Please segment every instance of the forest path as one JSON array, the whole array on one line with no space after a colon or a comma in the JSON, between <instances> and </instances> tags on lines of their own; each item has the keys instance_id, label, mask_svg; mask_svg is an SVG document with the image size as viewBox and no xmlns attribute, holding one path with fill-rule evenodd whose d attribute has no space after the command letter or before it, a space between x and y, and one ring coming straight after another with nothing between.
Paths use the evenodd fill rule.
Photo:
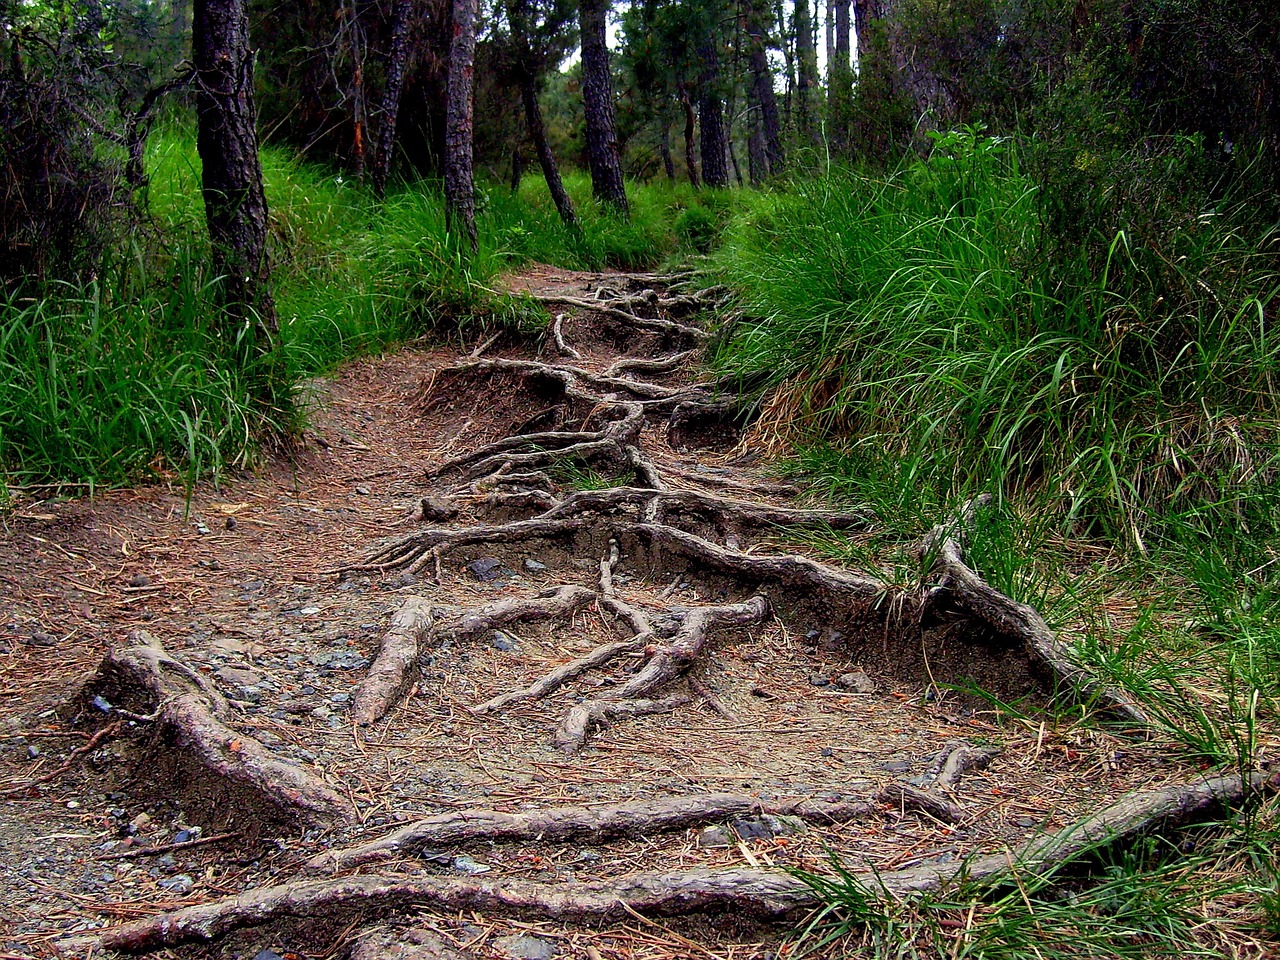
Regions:
<instances>
[{"instance_id":1,"label":"forest path","mask_svg":"<svg viewBox=\"0 0 1280 960\"><path fill-rule=\"evenodd\" d=\"M813 898L779 867L823 871L830 854L909 889L1065 828L1131 791L1195 779L1159 747L1039 713L1053 680L1077 681L1038 614L995 594L962 564L963 525L921 533L925 579L912 589L826 563L808 547L812 531L864 531L874 518L810 504L740 443L750 411L700 366L708 295L669 277L534 268L510 282L545 301L556 320L542 338L505 335L470 351L414 350L353 363L315 388L321 401L301 449L259 473L181 496L155 487L66 502L20 497L0 539L9 604L0 667L0 875L5 955L86 954L97 944L138 949L172 944L181 956L554 956L769 956ZM1026 719L1002 718L951 685L1026 701Z\"/></svg>"}]
</instances>

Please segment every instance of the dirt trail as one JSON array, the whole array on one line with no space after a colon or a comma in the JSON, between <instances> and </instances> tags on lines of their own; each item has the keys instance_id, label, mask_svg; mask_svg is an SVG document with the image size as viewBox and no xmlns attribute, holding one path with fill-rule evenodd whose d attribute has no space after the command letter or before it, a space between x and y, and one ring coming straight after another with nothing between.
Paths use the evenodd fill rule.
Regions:
<instances>
[{"instance_id":1,"label":"dirt trail","mask_svg":"<svg viewBox=\"0 0 1280 960\"><path fill-rule=\"evenodd\" d=\"M830 850L855 870L872 868L907 887L1073 824L1128 792L1193 779L1152 744L1056 723L1035 711L1053 688L1083 684L1035 612L999 597L962 565L964 523L920 534L928 574L919 591L891 590L869 573L840 569L805 555L806 531L867 528L875 518L812 504L756 461L741 435L751 411L699 367L707 295L665 278L536 269L512 282L546 301L556 322L539 341L504 336L467 354L411 351L353 364L316 389L322 401L302 449L261 473L183 496L157 487L63 502L23 496L5 520L1 577L7 598L0 658L0 919L2 956L85 955L97 947L176 946L182 956L445 956L526 957L767 956L810 901L805 888L774 867L825 868ZM973 685L1025 705L1031 720L1001 720L955 688ZM1096 703L1127 709L1104 690L1091 690ZM164 928L150 918L179 910Z\"/></svg>"}]
</instances>

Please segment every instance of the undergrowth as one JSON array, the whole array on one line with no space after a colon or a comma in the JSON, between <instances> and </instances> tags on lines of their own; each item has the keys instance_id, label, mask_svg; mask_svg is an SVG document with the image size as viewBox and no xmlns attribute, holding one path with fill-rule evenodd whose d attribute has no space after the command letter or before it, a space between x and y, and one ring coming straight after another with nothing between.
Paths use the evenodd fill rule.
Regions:
<instances>
[{"instance_id":1,"label":"undergrowth","mask_svg":"<svg viewBox=\"0 0 1280 960\"><path fill-rule=\"evenodd\" d=\"M187 482L250 462L262 438L294 432L307 412L286 401L280 409L265 409L253 400L252 370L243 370L221 335L208 260L194 136L185 128L171 127L153 136L147 159L149 220L106 252L91 281L31 284L0 301L0 467L10 484L122 485L162 475ZM500 274L532 260L581 269L654 267L693 245L676 227L688 210L723 210L729 201L714 193L696 197L685 187L631 185L632 218L624 222L591 200L589 178L571 174L566 182L577 203L580 228L565 230L540 178L526 178L517 194L502 185L481 184L479 202L480 250L473 255L446 233L438 183L403 183L381 204L363 186L323 168L300 163L278 148L265 148L262 155L270 216L269 248L281 331L278 353L265 361L282 382L273 393L288 399L292 387L348 358L422 335L474 337L499 326L538 328L547 318L536 302L501 291Z\"/></svg>"}]
</instances>

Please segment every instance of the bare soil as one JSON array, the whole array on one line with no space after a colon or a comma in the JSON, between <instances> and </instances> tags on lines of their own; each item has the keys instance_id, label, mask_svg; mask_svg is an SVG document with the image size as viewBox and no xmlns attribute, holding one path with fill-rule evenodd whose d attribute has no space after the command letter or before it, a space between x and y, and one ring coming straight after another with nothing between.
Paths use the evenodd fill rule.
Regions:
<instances>
[{"instance_id":1,"label":"bare soil","mask_svg":"<svg viewBox=\"0 0 1280 960\"><path fill-rule=\"evenodd\" d=\"M0 957L90 956L102 929L295 878L307 861L428 815L479 810L509 812L745 793L769 804L865 797L873 811L850 821L780 823L756 816L612 838L471 842L409 853L378 865L382 875L459 877L559 885L667 871L751 866L825 870L830 858L884 872L1002 852L1078 820L1127 793L1192 777L1154 744L1112 736L1096 725L1062 723L1039 711L1050 691L1009 638L979 636L960 618L922 640L870 606L843 619L838 604L668 552L617 526L558 538L493 540L446 552L422 564L369 565L377 549L429 527L457 531L529 517L503 479L440 477L440 466L539 419L583 417L541 378L500 370L460 374L456 349L413 349L352 363L316 387L314 424L290 455L191 493L162 485L62 500L22 491L3 520L0 573ZM411 596L426 600L438 626L476 608L571 583L597 590L610 539L619 546L610 585L620 602L653 618L767 595L769 614L741 627L714 629L690 666L654 696L681 696L671 709L595 724L574 753L557 744L556 730L574 706L606 700L635 676L650 648L586 673L547 695L478 716L471 708L528 685L562 664L630 635L598 601L561 616L425 643L404 689L377 723L359 728L349 713L392 619ZM566 957L773 957L790 928L726 915L555 921L468 908L410 908L372 918L356 910L250 927L213 942L172 948L180 956L345 956L382 929L374 955L522 956L545 949ZM127 717L99 686L80 694L104 656L143 629L226 699L225 726L333 789L354 811L325 825L295 820L229 791L220 779L190 763L183 741L149 736L141 707ZM666 424L647 415L638 442L672 488L800 508L748 447L731 415L671 446ZM551 339L501 338L479 359L569 364L598 375L621 357L664 357L695 348L678 331L629 327L583 308L553 306L564 341L581 356L567 359ZM748 557L804 552L803 539L785 528L725 532L703 515L688 528ZM583 298L621 278L537 268L512 282L537 294ZM555 503L582 487L619 482L617 463L542 464ZM948 685L974 682L1023 704L1031 720L1003 718ZM958 742L995 757L940 788L939 763ZM644 382L675 387L703 377L693 356ZM913 803L894 786L926 791L959 809L958 820ZM423 498L445 496L458 514L434 525L421 520Z\"/></svg>"}]
</instances>

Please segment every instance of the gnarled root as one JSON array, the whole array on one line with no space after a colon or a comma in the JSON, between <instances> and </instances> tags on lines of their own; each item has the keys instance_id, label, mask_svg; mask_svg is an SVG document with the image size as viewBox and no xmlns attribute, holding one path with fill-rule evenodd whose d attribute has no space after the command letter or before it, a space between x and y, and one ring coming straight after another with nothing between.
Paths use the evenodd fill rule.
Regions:
<instances>
[{"instance_id":1,"label":"gnarled root","mask_svg":"<svg viewBox=\"0 0 1280 960\"><path fill-rule=\"evenodd\" d=\"M618 919L635 912L671 915L707 911L733 911L737 916L770 919L792 916L820 904L814 889L782 871L762 869L721 869L637 874L618 880L577 883L536 884L518 881L368 876L286 883L128 923L105 931L99 943L106 949L140 951L214 939L238 928L293 917L348 922L352 914L371 916L407 909L473 910L540 919ZM994 888L1013 877L1051 876L1066 864L1105 848L1129 843L1139 836L1201 820L1261 792L1273 793L1280 788L1280 776L1218 777L1132 794L1094 815L1053 834L1034 840L1015 852L987 855L962 864L931 862L893 872L852 872L869 896L903 897L937 891L960 879Z\"/></svg>"},{"instance_id":2,"label":"gnarled root","mask_svg":"<svg viewBox=\"0 0 1280 960\"><path fill-rule=\"evenodd\" d=\"M151 732L157 749L182 764L193 764L201 772L195 777L174 778L199 792L194 802L209 805L215 817L224 818L231 812L247 813L245 802L255 811L277 821L326 824L349 817L353 812L347 800L297 764L278 758L255 739L230 728L223 722L230 712L226 701L205 679L165 651L157 639L142 630L132 635L130 645L110 652L81 694L87 704L97 696L111 704L114 710Z\"/></svg>"}]
</instances>

